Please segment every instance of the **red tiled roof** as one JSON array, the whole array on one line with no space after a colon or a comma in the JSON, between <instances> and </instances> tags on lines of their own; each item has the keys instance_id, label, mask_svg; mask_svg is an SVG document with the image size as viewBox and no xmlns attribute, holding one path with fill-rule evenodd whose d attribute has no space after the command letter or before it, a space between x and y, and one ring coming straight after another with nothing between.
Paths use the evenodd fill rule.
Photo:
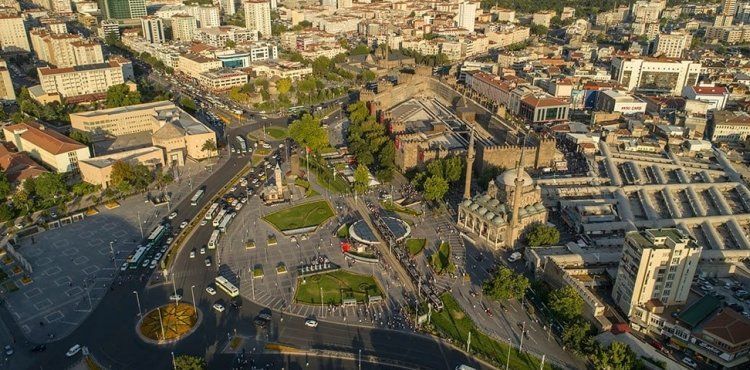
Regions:
<instances>
[{"instance_id":1,"label":"red tiled roof","mask_svg":"<svg viewBox=\"0 0 750 370\"><path fill-rule=\"evenodd\" d=\"M696 94L707 95L722 95L728 93L728 89L725 87L720 87L700 86L695 86L691 87Z\"/></svg>"},{"instance_id":2,"label":"red tiled roof","mask_svg":"<svg viewBox=\"0 0 750 370\"><path fill-rule=\"evenodd\" d=\"M23 131L19 136L23 139L52 154L59 154L85 148L86 146L59 133L53 130L45 128L43 125L36 123L21 123L7 126L3 129L12 132L18 132Z\"/></svg>"},{"instance_id":3,"label":"red tiled roof","mask_svg":"<svg viewBox=\"0 0 750 370\"><path fill-rule=\"evenodd\" d=\"M724 309L706 322L703 327L703 331L721 339L734 346L738 346L750 341L750 320L742 316L731 309Z\"/></svg>"},{"instance_id":4,"label":"red tiled roof","mask_svg":"<svg viewBox=\"0 0 750 370\"><path fill-rule=\"evenodd\" d=\"M542 97L540 98L532 95L528 95L522 99L522 103L523 102L534 107L547 107L567 105L569 104L566 100L554 97Z\"/></svg>"},{"instance_id":5,"label":"red tiled roof","mask_svg":"<svg viewBox=\"0 0 750 370\"><path fill-rule=\"evenodd\" d=\"M49 171L38 164L25 152L12 152L4 145L0 145L0 168L5 172L9 182L14 183L20 182L28 178L35 177Z\"/></svg>"}]
</instances>

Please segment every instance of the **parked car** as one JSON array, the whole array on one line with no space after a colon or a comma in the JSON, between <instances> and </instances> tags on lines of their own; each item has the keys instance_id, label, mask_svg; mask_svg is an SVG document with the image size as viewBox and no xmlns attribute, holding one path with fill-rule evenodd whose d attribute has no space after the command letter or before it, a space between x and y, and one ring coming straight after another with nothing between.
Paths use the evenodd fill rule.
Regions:
<instances>
[{"instance_id":1,"label":"parked car","mask_svg":"<svg viewBox=\"0 0 750 370\"><path fill-rule=\"evenodd\" d=\"M5 345L4 350L6 356L10 356L13 355L14 351L11 345Z\"/></svg>"},{"instance_id":2,"label":"parked car","mask_svg":"<svg viewBox=\"0 0 750 370\"><path fill-rule=\"evenodd\" d=\"M150 262L151 261L147 259L142 263L141 267L145 268L149 266Z\"/></svg>"},{"instance_id":3,"label":"parked car","mask_svg":"<svg viewBox=\"0 0 750 370\"><path fill-rule=\"evenodd\" d=\"M202 255L206 253L206 249L205 247L201 247L200 250L200 254Z\"/></svg>"},{"instance_id":4,"label":"parked car","mask_svg":"<svg viewBox=\"0 0 750 370\"><path fill-rule=\"evenodd\" d=\"M82 347L78 344L77 344L73 346L66 352L66 356L68 357L71 357L75 355L80 352Z\"/></svg>"},{"instance_id":5,"label":"parked car","mask_svg":"<svg viewBox=\"0 0 750 370\"><path fill-rule=\"evenodd\" d=\"M696 368L697 367L697 363L692 359L688 357L684 357L682 360L682 363L692 368Z\"/></svg>"},{"instance_id":6,"label":"parked car","mask_svg":"<svg viewBox=\"0 0 750 370\"><path fill-rule=\"evenodd\" d=\"M150 264L150 269L155 269L157 266L157 261L155 258Z\"/></svg>"},{"instance_id":7,"label":"parked car","mask_svg":"<svg viewBox=\"0 0 750 370\"><path fill-rule=\"evenodd\" d=\"M124 262L121 267L120 270L121 271L126 271L128 267L128 263L126 262Z\"/></svg>"}]
</instances>

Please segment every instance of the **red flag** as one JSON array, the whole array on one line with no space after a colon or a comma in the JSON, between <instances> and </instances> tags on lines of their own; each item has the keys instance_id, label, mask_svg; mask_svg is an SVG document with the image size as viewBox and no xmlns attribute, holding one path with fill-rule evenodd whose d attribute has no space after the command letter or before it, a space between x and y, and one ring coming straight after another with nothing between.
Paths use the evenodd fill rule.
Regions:
<instances>
[{"instance_id":1,"label":"red flag","mask_svg":"<svg viewBox=\"0 0 750 370\"><path fill-rule=\"evenodd\" d=\"M308 153L308 155L311 151L310 147L306 146L306 153Z\"/></svg>"}]
</instances>

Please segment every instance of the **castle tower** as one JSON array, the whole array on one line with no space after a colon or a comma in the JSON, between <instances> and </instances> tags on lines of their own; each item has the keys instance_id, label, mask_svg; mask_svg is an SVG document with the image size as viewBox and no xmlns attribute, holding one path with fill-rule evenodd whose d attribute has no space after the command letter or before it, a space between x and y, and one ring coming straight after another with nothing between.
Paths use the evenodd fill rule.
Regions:
<instances>
[{"instance_id":1,"label":"castle tower","mask_svg":"<svg viewBox=\"0 0 750 370\"><path fill-rule=\"evenodd\" d=\"M523 191L524 181L521 175L523 168L524 147L522 147L520 159L517 166L517 174L514 182L515 186L514 190L513 199L512 211L510 223L508 230L506 242L506 247L512 247L518 236L519 211L521 202L521 195Z\"/></svg>"},{"instance_id":2,"label":"castle tower","mask_svg":"<svg viewBox=\"0 0 750 370\"><path fill-rule=\"evenodd\" d=\"M465 185L463 199L465 200L471 198L471 188L472 172L473 164L475 157L474 145L475 139L474 129L475 128L471 127L470 132L470 138L467 150L466 165L466 170Z\"/></svg>"},{"instance_id":3,"label":"castle tower","mask_svg":"<svg viewBox=\"0 0 750 370\"><path fill-rule=\"evenodd\" d=\"M283 198L283 190L282 177L282 173L279 165L277 162L277 164L274 171L274 176L276 188L280 198Z\"/></svg>"}]
</instances>

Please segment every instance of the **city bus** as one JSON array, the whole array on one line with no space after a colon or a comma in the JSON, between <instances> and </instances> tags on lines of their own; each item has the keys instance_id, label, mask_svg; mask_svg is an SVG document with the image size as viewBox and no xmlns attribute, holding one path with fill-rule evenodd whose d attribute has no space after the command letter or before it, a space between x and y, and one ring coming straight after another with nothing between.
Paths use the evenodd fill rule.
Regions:
<instances>
[{"instance_id":1,"label":"city bus","mask_svg":"<svg viewBox=\"0 0 750 370\"><path fill-rule=\"evenodd\" d=\"M231 297L237 297L239 294L239 289L222 276L217 276L215 279L216 286L222 290L226 293Z\"/></svg>"},{"instance_id":2,"label":"city bus","mask_svg":"<svg viewBox=\"0 0 750 370\"><path fill-rule=\"evenodd\" d=\"M226 233L226 229L233 218L234 217L234 213L229 213L224 216L224 217L221 221L221 222L218 228L222 233Z\"/></svg>"},{"instance_id":3,"label":"city bus","mask_svg":"<svg viewBox=\"0 0 750 370\"><path fill-rule=\"evenodd\" d=\"M134 253L127 261L128 263L135 264L137 265L140 261L140 260L143 256L147 250L147 247L143 246L139 246Z\"/></svg>"},{"instance_id":4,"label":"city bus","mask_svg":"<svg viewBox=\"0 0 750 370\"><path fill-rule=\"evenodd\" d=\"M191 204L192 206L196 206L199 199L203 196L204 192L204 189L201 188L195 193L191 199Z\"/></svg>"},{"instance_id":5,"label":"city bus","mask_svg":"<svg viewBox=\"0 0 750 370\"><path fill-rule=\"evenodd\" d=\"M212 223L212 224L214 227L218 227L220 224L224 216L226 215L227 211L226 209L222 208L213 220Z\"/></svg>"},{"instance_id":6,"label":"city bus","mask_svg":"<svg viewBox=\"0 0 750 370\"><path fill-rule=\"evenodd\" d=\"M158 225L152 232L148 237L147 240L148 244L152 246L155 246L159 244L167 233L168 229L166 225Z\"/></svg>"},{"instance_id":7,"label":"city bus","mask_svg":"<svg viewBox=\"0 0 750 370\"><path fill-rule=\"evenodd\" d=\"M207 245L209 249L215 249L218 245L220 235L220 231L218 230L213 230L213 231Z\"/></svg>"},{"instance_id":8,"label":"city bus","mask_svg":"<svg viewBox=\"0 0 750 370\"><path fill-rule=\"evenodd\" d=\"M205 215L205 219L207 220L211 220L219 205L217 202L214 202L210 207L206 213Z\"/></svg>"}]
</instances>

